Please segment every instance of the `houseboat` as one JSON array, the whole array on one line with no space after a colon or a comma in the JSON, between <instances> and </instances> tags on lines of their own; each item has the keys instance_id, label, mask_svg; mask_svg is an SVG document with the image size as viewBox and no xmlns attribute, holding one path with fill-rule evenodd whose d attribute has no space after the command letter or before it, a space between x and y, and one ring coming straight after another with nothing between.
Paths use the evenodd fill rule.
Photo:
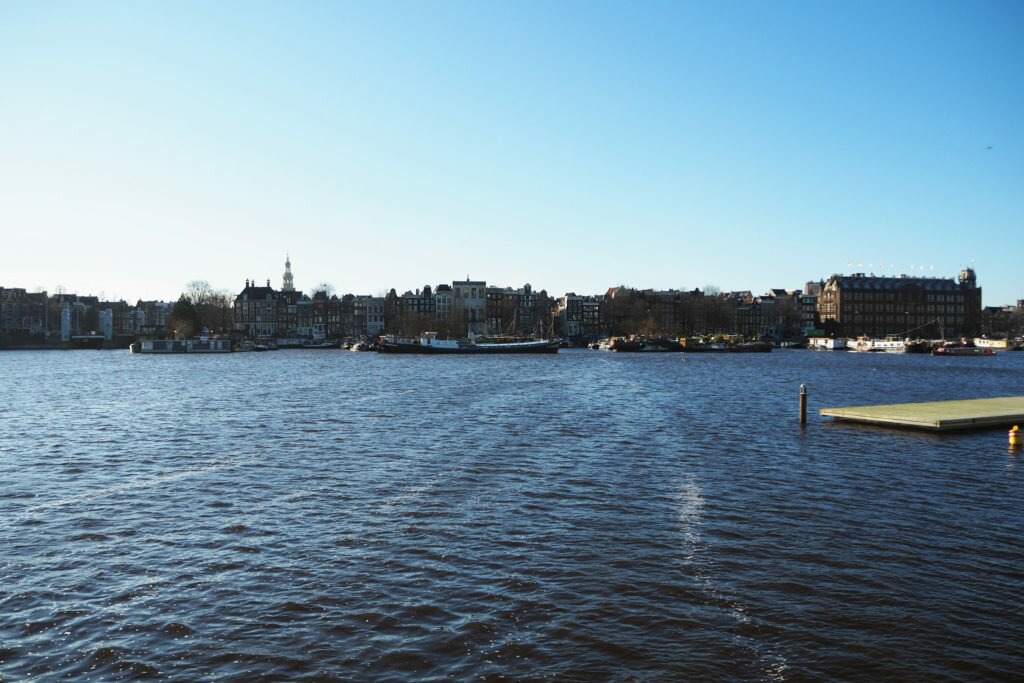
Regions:
<instances>
[{"instance_id":1,"label":"houseboat","mask_svg":"<svg viewBox=\"0 0 1024 683\"><path fill-rule=\"evenodd\" d=\"M773 347L770 343L763 341L746 341L737 337L708 338L698 337L680 338L681 351L689 353L738 353L761 352L771 352Z\"/></svg>"},{"instance_id":2,"label":"houseboat","mask_svg":"<svg viewBox=\"0 0 1024 683\"><path fill-rule=\"evenodd\" d=\"M481 342L474 339L438 339L435 333L429 332L416 339L392 337L383 339L377 350L382 353L390 353L448 355L457 354L524 354L557 353L560 346L560 340L554 339L506 342Z\"/></svg>"},{"instance_id":3,"label":"houseboat","mask_svg":"<svg viewBox=\"0 0 1024 683\"><path fill-rule=\"evenodd\" d=\"M230 339L216 339L200 338L198 339L168 340L158 339L143 339L131 344L130 349L132 353L152 354L208 353L230 353L232 348Z\"/></svg>"},{"instance_id":4,"label":"houseboat","mask_svg":"<svg viewBox=\"0 0 1024 683\"><path fill-rule=\"evenodd\" d=\"M1020 344L1014 340L1004 339L993 339L981 337L973 339L974 345L981 348L989 348L998 352L1012 350L1020 350Z\"/></svg>"},{"instance_id":5,"label":"houseboat","mask_svg":"<svg viewBox=\"0 0 1024 683\"><path fill-rule=\"evenodd\" d=\"M904 353L906 344L904 340L891 337L884 339L871 339L864 337L860 337L855 340L847 341L847 350L857 352L875 352L898 353Z\"/></svg>"},{"instance_id":6,"label":"houseboat","mask_svg":"<svg viewBox=\"0 0 1024 683\"><path fill-rule=\"evenodd\" d=\"M612 339L610 347L612 351L621 352L679 352L683 350L683 345L677 340L662 338L630 337L621 337Z\"/></svg>"},{"instance_id":7,"label":"houseboat","mask_svg":"<svg viewBox=\"0 0 1024 683\"><path fill-rule=\"evenodd\" d=\"M995 352L994 348L965 345L946 345L935 348L930 353L935 356L951 356L955 357L968 356L994 356Z\"/></svg>"},{"instance_id":8,"label":"houseboat","mask_svg":"<svg viewBox=\"0 0 1024 683\"><path fill-rule=\"evenodd\" d=\"M819 350L846 350L847 346L847 338L835 338L813 337L808 339L808 348Z\"/></svg>"}]
</instances>

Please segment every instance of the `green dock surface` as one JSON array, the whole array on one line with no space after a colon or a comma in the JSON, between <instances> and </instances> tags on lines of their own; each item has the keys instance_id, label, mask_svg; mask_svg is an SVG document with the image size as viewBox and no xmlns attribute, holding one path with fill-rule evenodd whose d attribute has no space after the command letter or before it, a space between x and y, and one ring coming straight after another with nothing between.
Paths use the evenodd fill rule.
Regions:
<instances>
[{"instance_id":1,"label":"green dock surface","mask_svg":"<svg viewBox=\"0 0 1024 683\"><path fill-rule=\"evenodd\" d=\"M939 431L988 428L1018 424L1024 426L1024 397L1006 397L1000 398L920 403L895 404L872 406L821 409L819 414L845 421Z\"/></svg>"}]
</instances>

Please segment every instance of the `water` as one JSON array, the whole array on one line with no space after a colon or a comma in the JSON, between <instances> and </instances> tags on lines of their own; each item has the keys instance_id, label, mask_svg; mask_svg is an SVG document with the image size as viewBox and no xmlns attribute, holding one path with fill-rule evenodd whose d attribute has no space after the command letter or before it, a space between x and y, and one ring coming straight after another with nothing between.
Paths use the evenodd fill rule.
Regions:
<instances>
[{"instance_id":1,"label":"water","mask_svg":"<svg viewBox=\"0 0 1024 683\"><path fill-rule=\"evenodd\" d=\"M133 356L125 352L9 352L0 354L0 679L333 680L487 679L948 680L1009 679L1021 674L1023 458L1008 452L1005 430L942 436L841 425L816 417L820 406L1014 395L1024 384L1024 353L966 359L792 351L750 355L620 354L575 350L548 357L393 357L337 351L283 351L275 353L184 357ZM805 429L796 424L798 384L809 385L811 418Z\"/></svg>"}]
</instances>

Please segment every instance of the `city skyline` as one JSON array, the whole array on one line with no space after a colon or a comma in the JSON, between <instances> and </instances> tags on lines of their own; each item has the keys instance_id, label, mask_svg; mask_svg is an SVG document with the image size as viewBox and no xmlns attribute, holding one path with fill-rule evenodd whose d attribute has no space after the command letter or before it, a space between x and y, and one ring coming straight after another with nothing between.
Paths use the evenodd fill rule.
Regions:
<instances>
[{"instance_id":1,"label":"city skyline","mask_svg":"<svg viewBox=\"0 0 1024 683\"><path fill-rule=\"evenodd\" d=\"M761 290L856 272L953 277L965 265L976 268L987 305L1008 305L1024 297L1015 251L1007 246L1024 216L1020 64L1024 55L1024 8L1008 1L969 6L950 2L848 7L782 3L487 5L451 3L288 7L268 4L82 5L11 2L0 7L0 81L5 93L0 142L0 281L9 286L131 299L171 299L192 279L235 292L248 277L279 284L285 252L292 256L300 290L326 280L339 292L381 293L465 276L517 287L527 282L553 293L598 293L618 284L657 289Z\"/></svg>"},{"instance_id":2,"label":"city skyline","mask_svg":"<svg viewBox=\"0 0 1024 683\"><path fill-rule=\"evenodd\" d=\"M780 288L772 284L757 288L720 286L716 283L694 286L651 287L640 283L621 282L611 283L592 291L574 288L557 291L547 287L541 282L500 282L469 274L465 278L433 279L414 285L392 285L366 290L340 290L327 278L305 279L309 284L304 287L302 278L291 286L308 297L326 285L336 296L350 294L383 297L392 289L399 295L408 292L418 292L425 286L434 287L472 280L486 282L487 287L517 289L528 285L536 291L544 291L555 298L570 294L585 296L604 295L610 289L623 286L640 291L686 291L716 289L724 293L749 292L756 297ZM235 296L250 284L257 286L267 285L276 291L286 291L284 284L285 265L282 260L281 273L276 277L247 277L236 287L222 287L202 277L186 282L172 295L161 297L124 296L101 290L97 292L67 287L61 284L51 290L44 287L25 287L23 283L0 282L0 287L20 288L30 292L46 292L51 296L62 293L81 296L92 296L104 301L174 301L194 282L206 283L213 290ZM782 289L801 291L808 282L821 283L834 276L853 275L860 272L871 277L930 278L956 280L958 273L949 274L936 272L934 266L917 265L908 272L887 272L880 266L880 272L872 270L873 264L851 264L849 271L806 278L799 284L782 283ZM995 303L982 302L987 306L1011 306L1018 301ZM899 268L899 264L888 264L889 269ZM289 268L289 272L294 279L294 271ZM291 263L290 255L285 257Z\"/></svg>"}]
</instances>

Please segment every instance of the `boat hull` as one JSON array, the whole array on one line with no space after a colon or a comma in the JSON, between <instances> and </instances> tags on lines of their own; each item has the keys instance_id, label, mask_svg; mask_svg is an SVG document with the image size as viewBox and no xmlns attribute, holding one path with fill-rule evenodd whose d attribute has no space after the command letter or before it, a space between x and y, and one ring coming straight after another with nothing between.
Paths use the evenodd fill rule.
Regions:
<instances>
[{"instance_id":1,"label":"boat hull","mask_svg":"<svg viewBox=\"0 0 1024 683\"><path fill-rule=\"evenodd\" d=\"M691 353L764 353L771 352L773 347L767 342L719 343L715 343L699 344L692 343L684 345L681 349L682 352Z\"/></svg>"},{"instance_id":2,"label":"boat hull","mask_svg":"<svg viewBox=\"0 0 1024 683\"><path fill-rule=\"evenodd\" d=\"M676 340L668 339L627 339L617 338L612 341L610 347L612 351L621 352L680 352L684 350L682 344Z\"/></svg>"},{"instance_id":3,"label":"boat hull","mask_svg":"<svg viewBox=\"0 0 1024 683\"><path fill-rule=\"evenodd\" d=\"M382 353L401 354L442 355L481 355L504 354L549 354L558 352L560 345L558 340L551 341L498 344L472 344L444 345L422 344L418 342L405 342L385 341L381 343L378 351Z\"/></svg>"},{"instance_id":4,"label":"boat hull","mask_svg":"<svg viewBox=\"0 0 1024 683\"><path fill-rule=\"evenodd\" d=\"M931 354L935 356L965 357L978 356L995 356L995 352L992 348L970 347L940 347L932 350Z\"/></svg>"},{"instance_id":5,"label":"boat hull","mask_svg":"<svg viewBox=\"0 0 1024 683\"><path fill-rule=\"evenodd\" d=\"M168 354L229 353L233 351L229 339L199 339L177 340L154 340L144 339L139 342L133 343L130 347L131 353L148 354Z\"/></svg>"}]
</instances>

